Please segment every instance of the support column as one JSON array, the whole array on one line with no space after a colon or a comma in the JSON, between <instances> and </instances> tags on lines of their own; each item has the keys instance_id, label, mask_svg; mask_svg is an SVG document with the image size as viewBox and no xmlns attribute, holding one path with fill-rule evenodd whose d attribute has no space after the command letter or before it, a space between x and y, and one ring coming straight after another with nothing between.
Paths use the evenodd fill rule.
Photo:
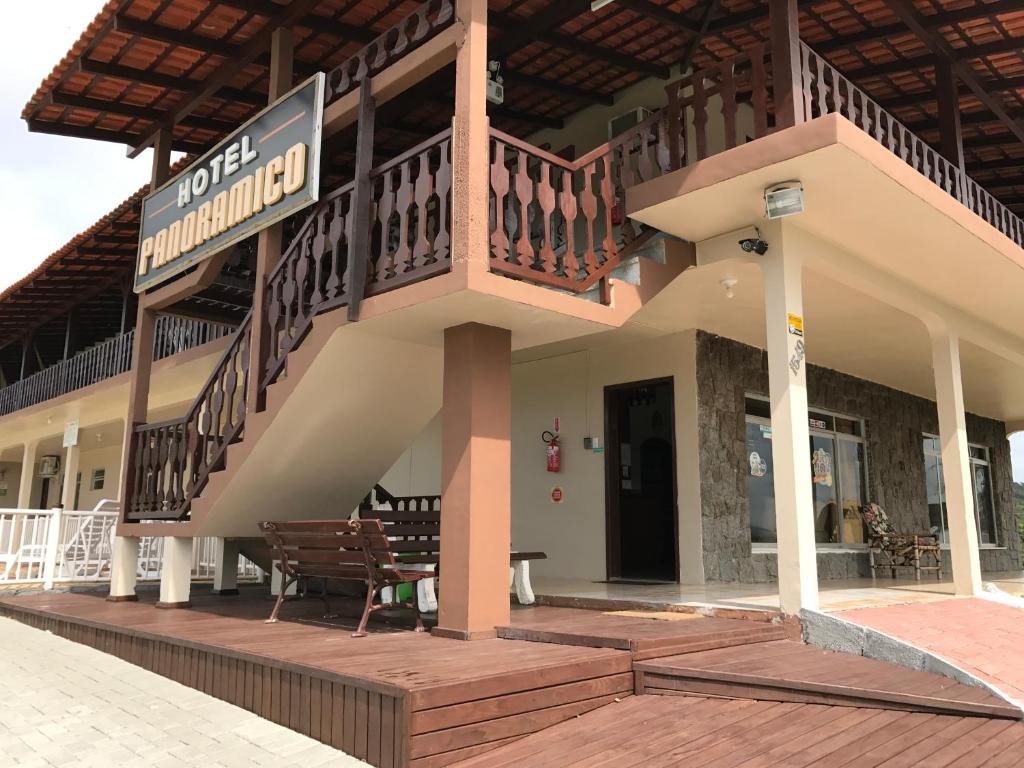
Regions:
<instances>
[{"instance_id":1,"label":"support column","mask_svg":"<svg viewBox=\"0 0 1024 768\"><path fill-rule=\"evenodd\" d=\"M940 146L943 156L958 168L961 172L965 172L965 164L958 88L957 79L950 61L942 57L938 57L935 62L936 91L939 121Z\"/></svg>"},{"instance_id":2,"label":"support column","mask_svg":"<svg viewBox=\"0 0 1024 768\"><path fill-rule=\"evenodd\" d=\"M29 441L24 444L17 504L17 509L30 509L32 503L31 498L39 441Z\"/></svg>"},{"instance_id":3,"label":"support column","mask_svg":"<svg viewBox=\"0 0 1024 768\"><path fill-rule=\"evenodd\" d=\"M772 419L773 466L776 512L779 586L781 608L785 614L796 614L803 608L816 610L819 606L816 561L816 549L809 447L808 403L806 385L805 341L803 333L802 280L802 261L798 253L785 247L784 226L774 226L768 252L762 260L765 301L769 379Z\"/></svg>"},{"instance_id":4,"label":"support column","mask_svg":"<svg viewBox=\"0 0 1024 768\"><path fill-rule=\"evenodd\" d=\"M134 430L147 422L156 318L156 312L147 307L144 294L139 296L137 316L133 340L129 388L129 399L126 413L118 500L121 506L121 520L131 510L131 474L129 469L134 461ZM153 146L153 160L150 185L150 190L155 190L169 178L172 135L170 129L160 129Z\"/></svg>"},{"instance_id":5,"label":"support column","mask_svg":"<svg viewBox=\"0 0 1024 768\"><path fill-rule=\"evenodd\" d=\"M60 503L62 509L69 511L75 510L76 482L79 465L80 448L77 444L66 448L63 463L63 482Z\"/></svg>"},{"instance_id":6,"label":"support column","mask_svg":"<svg viewBox=\"0 0 1024 768\"><path fill-rule=\"evenodd\" d=\"M799 13L797 0L769 0L770 38L772 59L773 91L777 128L791 127L805 121L802 86L799 26Z\"/></svg>"},{"instance_id":7,"label":"support column","mask_svg":"<svg viewBox=\"0 0 1024 768\"><path fill-rule=\"evenodd\" d=\"M239 548L236 540L221 538L216 538L215 543L214 577L213 590L214 594L223 595L235 595L239 594L237 586L237 576L239 560Z\"/></svg>"},{"instance_id":8,"label":"support column","mask_svg":"<svg viewBox=\"0 0 1024 768\"><path fill-rule=\"evenodd\" d=\"M140 539L136 537L115 536L112 545L110 593L107 599L112 602L136 601L138 599L135 591L138 573L138 563L140 547Z\"/></svg>"},{"instance_id":9,"label":"support column","mask_svg":"<svg viewBox=\"0 0 1024 768\"><path fill-rule=\"evenodd\" d=\"M982 587L974 499L972 487L961 374L959 339L947 329L931 328L932 353L939 423L950 552L955 590L957 595L972 596L980 594Z\"/></svg>"},{"instance_id":10,"label":"support column","mask_svg":"<svg viewBox=\"0 0 1024 768\"><path fill-rule=\"evenodd\" d=\"M251 331L249 376L246 395L246 409L250 414L264 410L265 402L261 386L270 344L269 329L264 321L267 295L266 277L276 266L282 256L283 224L279 222L260 231L257 237L257 245ZM293 80L294 49L292 29L279 26L273 33L271 40L271 56L269 73L268 104L272 103L291 89Z\"/></svg>"},{"instance_id":11,"label":"support column","mask_svg":"<svg viewBox=\"0 0 1024 768\"><path fill-rule=\"evenodd\" d=\"M453 121L452 154L452 178L458 181L452 186L452 228L451 251L453 265L465 264L471 274L489 271L488 201L489 197L489 143L487 109L487 42L488 32L486 0L456 0L456 13L466 30L465 39L456 56L455 91L455 111Z\"/></svg>"},{"instance_id":12,"label":"support column","mask_svg":"<svg viewBox=\"0 0 1024 768\"><path fill-rule=\"evenodd\" d=\"M161 572L159 600L155 607L169 609L185 608L190 607L190 587L193 553L193 539L189 537L165 537L164 542Z\"/></svg>"},{"instance_id":13,"label":"support column","mask_svg":"<svg viewBox=\"0 0 1024 768\"><path fill-rule=\"evenodd\" d=\"M442 583L436 634L465 640L495 637L495 627L510 620L509 573L510 562L511 410L511 331L472 323L445 329L444 346L441 536L442 543L440 569Z\"/></svg>"}]
</instances>

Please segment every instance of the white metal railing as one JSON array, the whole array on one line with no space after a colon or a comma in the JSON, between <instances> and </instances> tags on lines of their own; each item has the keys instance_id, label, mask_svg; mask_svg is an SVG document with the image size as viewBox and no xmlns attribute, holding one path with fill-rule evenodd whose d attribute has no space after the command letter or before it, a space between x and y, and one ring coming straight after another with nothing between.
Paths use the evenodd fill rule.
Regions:
<instances>
[{"instance_id":1,"label":"white metal railing","mask_svg":"<svg viewBox=\"0 0 1024 768\"><path fill-rule=\"evenodd\" d=\"M104 498L90 511L36 510L0 510L0 583L42 583L44 589L52 589L55 582L104 582L110 579L112 542L119 514L118 503ZM163 537L143 537L141 541L137 576L144 580L159 579L163 548ZM207 537L195 540L193 551L192 578L198 580L213 579L215 567L216 539ZM239 557L238 579L257 580L262 577L261 569L246 558Z\"/></svg>"}]
</instances>

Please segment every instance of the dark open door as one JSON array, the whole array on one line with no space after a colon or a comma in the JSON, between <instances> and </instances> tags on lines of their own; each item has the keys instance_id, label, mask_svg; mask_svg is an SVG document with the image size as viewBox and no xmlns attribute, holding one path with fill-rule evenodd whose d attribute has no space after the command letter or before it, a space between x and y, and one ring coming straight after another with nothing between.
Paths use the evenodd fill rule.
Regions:
<instances>
[{"instance_id":1,"label":"dark open door","mask_svg":"<svg viewBox=\"0 0 1024 768\"><path fill-rule=\"evenodd\" d=\"M608 579L667 581L678 581L678 536L673 388L671 378L607 387L605 391L607 554Z\"/></svg>"}]
</instances>

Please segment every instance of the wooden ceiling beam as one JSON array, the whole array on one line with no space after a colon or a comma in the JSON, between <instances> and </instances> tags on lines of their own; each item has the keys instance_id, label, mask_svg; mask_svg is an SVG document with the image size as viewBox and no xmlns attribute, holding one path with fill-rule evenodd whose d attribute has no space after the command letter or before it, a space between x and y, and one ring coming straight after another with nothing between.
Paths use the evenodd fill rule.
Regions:
<instances>
[{"instance_id":1,"label":"wooden ceiling beam","mask_svg":"<svg viewBox=\"0 0 1024 768\"><path fill-rule=\"evenodd\" d=\"M847 70L845 75L859 80L878 77L885 77L905 72L932 68L937 57L934 52L910 57L902 57L890 62ZM984 44L966 46L954 49L937 35L929 32L929 36L941 41L943 45L960 64L967 60L1003 54L1018 51L1024 48L1024 38L1009 38ZM886 2L896 2L899 0L886 0Z\"/></svg>"},{"instance_id":2,"label":"wooden ceiling beam","mask_svg":"<svg viewBox=\"0 0 1024 768\"><path fill-rule=\"evenodd\" d=\"M269 48L271 37L278 27L293 27L297 21L309 13L319 0L293 0L280 7L280 11L273 16L241 47L236 47L236 51L202 85L187 93L168 111L169 117L165 122L152 126L129 152L129 157L135 157L144 149L151 145L161 130L171 129L221 88L230 83L237 73L256 60L258 56Z\"/></svg>"},{"instance_id":3,"label":"wooden ceiling beam","mask_svg":"<svg viewBox=\"0 0 1024 768\"><path fill-rule=\"evenodd\" d=\"M31 118L27 121L30 132L42 133L124 144L123 143L130 140L123 132L102 129L85 126L78 126L50 121L44 121ZM208 149L206 145L184 140L177 139L172 141L172 150L190 154L195 153L203 153Z\"/></svg>"},{"instance_id":4,"label":"wooden ceiling beam","mask_svg":"<svg viewBox=\"0 0 1024 768\"><path fill-rule=\"evenodd\" d=\"M589 103L610 106L614 104L614 96L584 89L533 75L529 75L515 70L504 68L501 73L507 83L518 84L547 91L556 94L565 95L577 100Z\"/></svg>"},{"instance_id":5,"label":"wooden ceiling beam","mask_svg":"<svg viewBox=\"0 0 1024 768\"><path fill-rule=\"evenodd\" d=\"M989 18L1021 9L1019 0L1000 0L1000 2L974 5L959 9L922 16L922 21L927 29L934 30L947 26ZM904 23L898 23L871 27L856 33L836 37L815 46L818 52L824 54L868 43L887 40L908 31Z\"/></svg>"},{"instance_id":6,"label":"wooden ceiling beam","mask_svg":"<svg viewBox=\"0 0 1024 768\"><path fill-rule=\"evenodd\" d=\"M241 53L241 47L228 41L203 35L187 30L181 30L152 22L134 18L121 13L116 15L115 30L124 34L155 41L170 45L186 47L201 53L213 54L226 58L236 57Z\"/></svg>"},{"instance_id":7,"label":"wooden ceiling beam","mask_svg":"<svg viewBox=\"0 0 1024 768\"><path fill-rule=\"evenodd\" d=\"M315 32L326 32L345 39L363 43L369 42L376 38L379 33L367 28L331 17L311 12L295 24ZM220 4L247 12L254 12L262 16L270 18L280 11L282 6L270 0L219 0Z\"/></svg>"},{"instance_id":8,"label":"wooden ceiling beam","mask_svg":"<svg viewBox=\"0 0 1024 768\"><path fill-rule=\"evenodd\" d=\"M664 6L655 4L649 0L616 0L615 4L620 7L625 8L677 30L692 36L699 33L699 26L694 25L687 17Z\"/></svg>"},{"instance_id":9,"label":"wooden ceiling beam","mask_svg":"<svg viewBox=\"0 0 1024 768\"><path fill-rule=\"evenodd\" d=\"M90 59L78 59L76 64L82 73L113 78L148 86L171 89L181 92L187 92L190 88L198 86L203 83L185 77L163 74L112 63L102 62ZM225 86L218 91L217 96L228 101L262 107L266 105L266 96L240 89Z\"/></svg>"},{"instance_id":10,"label":"wooden ceiling beam","mask_svg":"<svg viewBox=\"0 0 1024 768\"><path fill-rule=\"evenodd\" d=\"M996 160L985 161L967 162L967 167L970 172L980 172L1011 169L1024 169L1024 156L1017 158L1004 158Z\"/></svg>"},{"instance_id":11,"label":"wooden ceiling beam","mask_svg":"<svg viewBox=\"0 0 1024 768\"><path fill-rule=\"evenodd\" d=\"M906 0L885 0L886 4L918 37L935 55L949 62L953 74L1015 135L1024 142L1024 127L1015 117L1011 116L1000 99L987 91L978 80L972 68L964 59L973 58L967 50L961 49L954 50L942 35L930 29L912 4ZM1016 41L1018 49L1024 46L1024 39Z\"/></svg>"}]
</instances>

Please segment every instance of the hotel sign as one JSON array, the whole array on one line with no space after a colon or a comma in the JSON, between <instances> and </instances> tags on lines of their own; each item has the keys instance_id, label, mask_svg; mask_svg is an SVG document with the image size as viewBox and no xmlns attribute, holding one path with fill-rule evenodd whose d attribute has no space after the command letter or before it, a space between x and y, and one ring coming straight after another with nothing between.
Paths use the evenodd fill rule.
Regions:
<instances>
[{"instance_id":1,"label":"hotel sign","mask_svg":"<svg viewBox=\"0 0 1024 768\"><path fill-rule=\"evenodd\" d=\"M201 261L318 200L324 76L321 72L258 114L196 162L143 200L134 288L136 293L151 288Z\"/></svg>"}]
</instances>

